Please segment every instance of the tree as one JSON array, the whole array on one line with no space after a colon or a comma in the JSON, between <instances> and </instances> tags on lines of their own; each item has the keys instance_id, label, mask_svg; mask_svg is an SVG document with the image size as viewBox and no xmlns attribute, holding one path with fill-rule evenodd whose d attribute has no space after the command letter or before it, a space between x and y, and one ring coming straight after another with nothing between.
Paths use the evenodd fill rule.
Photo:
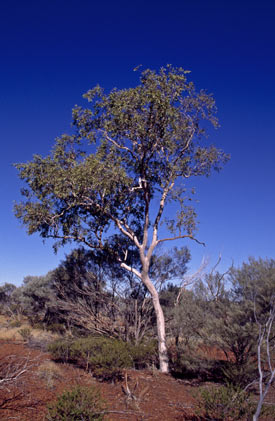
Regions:
<instances>
[{"instance_id":1,"label":"tree","mask_svg":"<svg viewBox=\"0 0 275 421\"><path fill-rule=\"evenodd\" d=\"M15 289L11 297L12 301L11 307L18 317L20 314L27 316L29 320L32 324L37 323L43 321L48 308L50 306L54 303L55 298L52 292L51 285L52 285L51 272L49 272L44 276L26 276L23 280L23 285Z\"/></svg>"},{"instance_id":2,"label":"tree","mask_svg":"<svg viewBox=\"0 0 275 421\"><path fill-rule=\"evenodd\" d=\"M275 326L274 322L275 318L275 259L257 259L250 257L248 263L243 263L242 267L232 271L232 279L234 295L241 305L246 301L250 303L250 310L254 316L253 320L256 329L255 334L255 344L257 359L258 379L251 383L258 383L259 393L259 397L256 410L253 416L253 421L258 420L263 406L264 400L275 378L274 354L275 338Z\"/></svg>"},{"instance_id":3,"label":"tree","mask_svg":"<svg viewBox=\"0 0 275 421\"><path fill-rule=\"evenodd\" d=\"M0 286L0 302L1 306L0 313L3 314L13 314L12 308L12 296L15 290L16 290L16 286L10 283L4 283L6 284Z\"/></svg>"},{"instance_id":4,"label":"tree","mask_svg":"<svg viewBox=\"0 0 275 421\"><path fill-rule=\"evenodd\" d=\"M86 332L102 334L109 336L120 336L116 316L116 305L114 297L111 290L106 288L107 275L104 269L107 263L102 261L103 256L100 252L96 254L83 248L79 248L72 251L60 264L52 273L52 289L55 299L53 304L48 309L45 319L46 323L60 323L64 324L68 327L74 327Z\"/></svg>"},{"instance_id":5,"label":"tree","mask_svg":"<svg viewBox=\"0 0 275 421\"><path fill-rule=\"evenodd\" d=\"M147 70L141 73L140 84L134 88L120 90L114 89L107 95L99 85L89 91L83 96L90 102L90 108L75 107L73 111L73 126L76 132L72 135L65 134L58 139L51 154L44 158L36 154L30 162L16 165L20 178L28 184L21 192L26 199L15 206L15 214L27 227L29 235L38 232L44 238L56 238L55 248L73 240L90 248L108 250L119 263L121 268L134 274L146 287L151 295L157 322L160 368L162 372L168 372L168 363L165 332L165 323L158 292L149 276L150 264L157 245L177 239L191 239L200 243L195 236L196 214L190 204L191 194L184 184L190 177L210 175L212 169L219 170L228 158L224 152L205 142L207 124L218 126L214 99L204 91L196 92L193 82L187 82L187 71L167 65L158 72ZM138 251L140 268L134 267L129 258L129 245ZM177 205L177 212L170 207L168 203ZM121 235L128 241L121 241Z\"/></svg>"}]
</instances>

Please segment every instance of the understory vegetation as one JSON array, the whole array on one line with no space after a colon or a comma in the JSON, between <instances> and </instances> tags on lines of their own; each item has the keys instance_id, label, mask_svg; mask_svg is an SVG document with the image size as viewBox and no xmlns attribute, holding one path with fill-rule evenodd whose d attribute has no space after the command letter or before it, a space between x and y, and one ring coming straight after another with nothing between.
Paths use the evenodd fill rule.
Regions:
<instances>
[{"instance_id":1,"label":"understory vegetation","mask_svg":"<svg viewBox=\"0 0 275 421\"><path fill-rule=\"evenodd\" d=\"M231 413L232 419L249 419L257 405L250 400L251 393L259 389L260 375L262 382L260 386L264 392L267 382L273 383L272 370L274 359L274 306L275 260L251 259L239 269L230 268L225 275L214 271L196 276L188 289L169 282L165 283L167 276L163 276L164 281L159 286L160 300L164 310L167 326L170 373L179 379L195 379L213 382L213 387L199 394L198 414L205 419L229 419L227 413ZM47 345L54 361L73 364L85 370L101 381L116 382L123 380L125 369L153 369L158 367L157 337L152 305L145 289L138 285L129 277L122 279L111 278L110 266L105 263L101 267L84 248L73 251L59 267L45 276L25 278L21 288L6 283L0 288L1 313L9 318L10 326L15 326L25 342L31 344L33 340L32 333L36 328L54 332L56 338ZM60 417L57 413L62 405L67 405L68 398L66 393L50 411L49 420L75 419ZM158 266L159 273L166 256L160 256ZM30 327L22 327L27 318ZM166 261L168 265L173 273L172 262ZM82 390L70 392L77 396ZM98 418L83 419L103 419L99 413Z\"/></svg>"}]
</instances>

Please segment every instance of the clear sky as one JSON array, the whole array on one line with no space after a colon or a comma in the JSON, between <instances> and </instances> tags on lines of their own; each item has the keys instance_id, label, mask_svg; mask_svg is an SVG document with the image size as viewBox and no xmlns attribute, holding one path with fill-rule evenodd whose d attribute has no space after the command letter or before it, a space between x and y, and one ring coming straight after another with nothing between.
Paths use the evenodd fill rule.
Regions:
<instances>
[{"instance_id":1,"label":"clear sky","mask_svg":"<svg viewBox=\"0 0 275 421\"><path fill-rule=\"evenodd\" d=\"M20 183L12 163L30 161L34 153L45 155L49 153L55 138L70 128L71 110L76 103L83 105L82 94L98 83L107 89L133 86L139 81L132 69L141 63L144 68L156 68L169 63L192 71L190 77L198 88L205 88L214 94L218 106L221 129L211 134L210 141L231 154L231 159L222 172L207 179L196 180L199 227L198 238L206 243L206 247L184 242L192 250L191 270L199 265L203 255L210 256L213 265L221 251L224 269L230 265L232 258L237 266L249 256L275 258L275 70L275 0L215 0L141 0L137 1L107 0L96 1L90 0L11 0L0 4L0 119L1 158L0 173L1 214L0 223L0 283L9 282L20 284L26 275L41 275L56 267L64 256L64 249L55 256L49 242L43 244L39 236L28 236L13 215L13 202L20 199Z\"/></svg>"}]
</instances>

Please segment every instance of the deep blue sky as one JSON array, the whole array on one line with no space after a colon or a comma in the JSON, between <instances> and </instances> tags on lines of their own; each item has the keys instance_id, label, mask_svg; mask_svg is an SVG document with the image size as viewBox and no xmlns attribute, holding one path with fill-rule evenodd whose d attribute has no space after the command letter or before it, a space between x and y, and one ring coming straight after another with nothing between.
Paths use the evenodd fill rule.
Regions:
<instances>
[{"instance_id":1,"label":"deep blue sky","mask_svg":"<svg viewBox=\"0 0 275 421\"><path fill-rule=\"evenodd\" d=\"M193 258L190 268L197 268L203 255L210 256L213 264L221 251L223 258L223 267L230 265L232 258L237 266L249 256L275 258L275 146L274 142L275 128L275 0L247 0L231 1L194 0L100 1L42 0L31 1L11 0L0 5L0 116L1 162L0 283L9 282L20 284L26 275L41 275L56 267L65 254L63 249L55 256L49 243L43 244L38 236L28 237L12 213L13 201L20 199L20 183L12 163L29 161L34 153L48 154L55 138L70 128L71 110L74 105L83 103L82 94L99 82L105 89L135 86L138 74L131 71L137 64L156 69L168 63L191 70L190 77L199 88L205 88L215 96L219 112L221 128L211 134L210 140L231 154L231 160L220 174L196 181L200 227L197 238L207 243L206 248L189 242Z\"/></svg>"}]
</instances>

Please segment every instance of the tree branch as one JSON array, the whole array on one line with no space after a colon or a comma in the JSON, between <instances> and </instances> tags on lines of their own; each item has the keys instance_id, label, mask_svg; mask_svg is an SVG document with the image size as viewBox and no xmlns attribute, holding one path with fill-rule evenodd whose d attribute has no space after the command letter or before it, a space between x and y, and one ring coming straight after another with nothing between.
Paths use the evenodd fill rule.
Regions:
<instances>
[{"instance_id":1,"label":"tree branch","mask_svg":"<svg viewBox=\"0 0 275 421\"><path fill-rule=\"evenodd\" d=\"M205 246L205 243L200 241L191 235L185 234L187 235L181 235L168 238L165 238L157 240L157 244L167 241L171 241L179 239L188 238L192 240L201 245Z\"/></svg>"},{"instance_id":2,"label":"tree branch","mask_svg":"<svg viewBox=\"0 0 275 421\"><path fill-rule=\"evenodd\" d=\"M121 267L134 274L140 279L142 279L141 273L137 270L134 268L133 268L125 263L126 262L121 262L120 265Z\"/></svg>"}]
</instances>

